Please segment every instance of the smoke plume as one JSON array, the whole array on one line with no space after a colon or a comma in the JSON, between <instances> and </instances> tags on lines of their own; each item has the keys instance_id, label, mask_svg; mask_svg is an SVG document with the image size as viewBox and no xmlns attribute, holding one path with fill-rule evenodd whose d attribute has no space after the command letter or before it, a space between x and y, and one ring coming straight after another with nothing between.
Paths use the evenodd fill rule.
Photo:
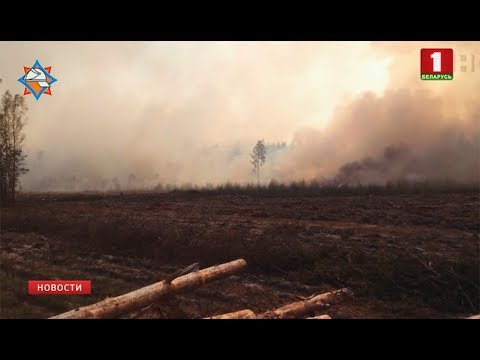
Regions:
<instances>
[{"instance_id":1,"label":"smoke plume","mask_svg":"<svg viewBox=\"0 0 480 360\"><path fill-rule=\"evenodd\" d=\"M376 50L388 53L393 57L390 69L390 83L381 95L368 92L359 95L351 101L342 103L337 107L334 115L322 129L303 129L295 134L296 148L283 161L281 167L284 180L292 177L296 179L313 178L322 179L330 177L341 183L366 183L383 184L388 181L403 180L442 180L447 179L460 182L479 182L480 103L476 97L480 92L480 44L442 44L396 43L392 44L373 44ZM443 83L419 80L419 50L423 47L452 47L458 56L456 60L467 58L469 67L457 64L453 81ZM477 61L473 66L472 58Z\"/></svg>"},{"instance_id":2,"label":"smoke plume","mask_svg":"<svg viewBox=\"0 0 480 360\"><path fill-rule=\"evenodd\" d=\"M52 66L52 74L59 80L52 88L52 96L44 96L38 101L28 97L29 106L26 147L30 172L21 179L24 190L97 190L153 187L158 184L220 184L228 181L241 183L254 182L248 155L258 139L264 139L269 147L266 164L261 173L262 182L333 179L338 182L379 183L397 179L414 179L447 178L459 181L478 181L480 64L480 43L472 43L264 42L115 42L21 42L0 42L0 89L23 94L23 89L17 81L24 66L30 66L37 59L45 66ZM421 81L419 71L419 54L422 47L452 47L455 54L455 72L453 81ZM285 142L287 146L273 146Z\"/></svg>"}]
</instances>

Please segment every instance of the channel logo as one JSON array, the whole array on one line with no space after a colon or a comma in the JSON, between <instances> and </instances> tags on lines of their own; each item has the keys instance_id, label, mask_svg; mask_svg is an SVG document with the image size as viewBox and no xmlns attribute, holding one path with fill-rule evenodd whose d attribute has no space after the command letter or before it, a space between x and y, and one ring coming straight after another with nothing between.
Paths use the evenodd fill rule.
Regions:
<instances>
[{"instance_id":1,"label":"channel logo","mask_svg":"<svg viewBox=\"0 0 480 360\"><path fill-rule=\"evenodd\" d=\"M453 80L453 49L425 49L421 49L420 59L421 71L421 80Z\"/></svg>"}]
</instances>

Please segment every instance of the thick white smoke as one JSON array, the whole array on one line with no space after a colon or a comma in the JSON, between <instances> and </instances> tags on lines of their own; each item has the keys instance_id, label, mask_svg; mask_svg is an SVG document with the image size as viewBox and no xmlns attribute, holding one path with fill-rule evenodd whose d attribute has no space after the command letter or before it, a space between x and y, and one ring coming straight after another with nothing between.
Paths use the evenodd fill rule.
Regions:
<instances>
[{"instance_id":1,"label":"thick white smoke","mask_svg":"<svg viewBox=\"0 0 480 360\"><path fill-rule=\"evenodd\" d=\"M51 190L98 189L151 186L157 183L197 184L253 181L248 153L259 138L269 143L287 142L288 146L272 148L262 175L263 181L287 181L345 177L345 165L359 163L360 170L349 176L360 182L381 182L397 176L452 177L459 180L471 179L478 165L479 117L480 112L476 96L480 89L480 43L451 43L283 42L172 42L146 43L72 42L28 43L0 42L0 75L3 79L0 89L20 93L24 91L16 79L21 75L22 65L29 66L37 59L45 66L52 66L52 72L59 80L52 88L53 96L44 96L37 102L30 97L26 146L30 171L22 180L23 189ZM449 82L421 81L418 68L420 47L453 47L458 59L470 67L466 72L460 72L460 63L456 64L455 79ZM399 164L384 154L398 147L407 149ZM476 55L477 70L472 71L469 58ZM381 170L367 169L369 164Z\"/></svg>"}]
</instances>

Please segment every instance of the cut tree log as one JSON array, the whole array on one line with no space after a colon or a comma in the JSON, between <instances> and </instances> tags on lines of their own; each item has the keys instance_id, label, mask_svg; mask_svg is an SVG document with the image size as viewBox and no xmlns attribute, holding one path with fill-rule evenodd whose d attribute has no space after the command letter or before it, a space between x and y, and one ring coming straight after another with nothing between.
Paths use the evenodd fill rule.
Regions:
<instances>
[{"instance_id":1,"label":"cut tree log","mask_svg":"<svg viewBox=\"0 0 480 360\"><path fill-rule=\"evenodd\" d=\"M178 277L174 279L169 283L162 281L113 298L109 298L94 304L88 306L82 307L52 317L49 319L75 319L98 318L114 318L129 312L146 306L156 301L164 295L195 288L212 281L229 276L243 270L246 266L246 261L242 259L223 264L214 266Z\"/></svg>"},{"instance_id":2,"label":"cut tree log","mask_svg":"<svg viewBox=\"0 0 480 360\"><path fill-rule=\"evenodd\" d=\"M223 314L205 318L207 319L252 319L256 318L256 314L252 311L248 309L244 309L246 310L242 310L224 314Z\"/></svg>"},{"instance_id":3,"label":"cut tree log","mask_svg":"<svg viewBox=\"0 0 480 360\"><path fill-rule=\"evenodd\" d=\"M321 315L312 317L308 317L305 319L332 319L329 315L325 314L323 315Z\"/></svg>"},{"instance_id":4,"label":"cut tree log","mask_svg":"<svg viewBox=\"0 0 480 360\"><path fill-rule=\"evenodd\" d=\"M248 309L244 309L246 310L242 310L234 312L223 314L205 318L206 319L256 319L257 315L252 311ZM332 318L328 315L324 314L325 315L321 315L313 317L308 317L305 319L330 319Z\"/></svg>"},{"instance_id":5,"label":"cut tree log","mask_svg":"<svg viewBox=\"0 0 480 360\"><path fill-rule=\"evenodd\" d=\"M240 319L244 318L253 319L276 319L301 318L321 308L331 305L339 303L350 297L353 297L353 292L347 288L341 289L322 294L297 302L289 304L275 310L266 312L257 316L253 311L247 309L239 311L223 314L205 318L206 319ZM319 316L307 317L307 319L332 319L329 315L324 314Z\"/></svg>"},{"instance_id":6,"label":"cut tree log","mask_svg":"<svg viewBox=\"0 0 480 360\"><path fill-rule=\"evenodd\" d=\"M339 303L353 296L353 292L347 288L341 288L343 289L336 290L315 296L307 300L293 303L284 306L275 310L266 312L256 317L258 318L275 319L301 318L315 311L330 305Z\"/></svg>"}]
</instances>

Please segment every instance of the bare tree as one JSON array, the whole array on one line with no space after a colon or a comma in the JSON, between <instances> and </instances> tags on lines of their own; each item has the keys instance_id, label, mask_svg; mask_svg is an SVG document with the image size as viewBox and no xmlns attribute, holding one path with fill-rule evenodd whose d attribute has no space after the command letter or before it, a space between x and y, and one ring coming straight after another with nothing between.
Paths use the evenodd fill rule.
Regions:
<instances>
[{"instance_id":1,"label":"bare tree","mask_svg":"<svg viewBox=\"0 0 480 360\"><path fill-rule=\"evenodd\" d=\"M260 172L260 168L265 164L266 160L266 149L265 144L263 139L259 140L253 149L253 151L251 155L251 163L253 166L253 173L257 175L257 186L259 186Z\"/></svg>"},{"instance_id":2,"label":"bare tree","mask_svg":"<svg viewBox=\"0 0 480 360\"><path fill-rule=\"evenodd\" d=\"M20 176L29 170L25 167L25 162L26 156L23 151L22 147L25 137L23 130L26 123L26 112L28 109L24 98L20 95L12 96L9 91L6 91L1 100L0 109L0 204L3 206L15 203L15 193L19 184L19 180Z\"/></svg>"}]
</instances>

